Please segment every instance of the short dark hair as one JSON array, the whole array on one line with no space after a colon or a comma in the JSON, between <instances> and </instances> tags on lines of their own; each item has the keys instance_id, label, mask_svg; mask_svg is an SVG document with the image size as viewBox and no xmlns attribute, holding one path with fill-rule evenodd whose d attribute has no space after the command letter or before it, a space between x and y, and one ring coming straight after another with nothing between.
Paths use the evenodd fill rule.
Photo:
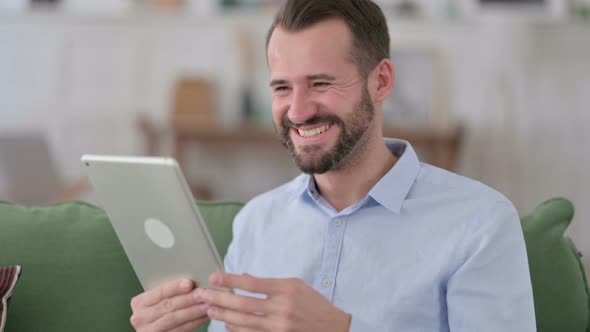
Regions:
<instances>
[{"instance_id":1,"label":"short dark hair","mask_svg":"<svg viewBox=\"0 0 590 332\"><path fill-rule=\"evenodd\" d=\"M277 13L266 37L266 48L267 48L273 32L278 25L287 32L298 32L319 22L334 18L343 20L351 32L353 40L351 55L358 67L361 75L366 78L370 71L383 59L390 58L390 38L385 17L380 7L370 0L287 0Z\"/></svg>"}]
</instances>

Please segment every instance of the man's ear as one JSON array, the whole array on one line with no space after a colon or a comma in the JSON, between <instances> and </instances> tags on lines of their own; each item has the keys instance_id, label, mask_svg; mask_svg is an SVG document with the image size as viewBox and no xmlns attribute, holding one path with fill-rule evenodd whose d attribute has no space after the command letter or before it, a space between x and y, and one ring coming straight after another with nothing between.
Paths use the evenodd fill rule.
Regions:
<instances>
[{"instance_id":1,"label":"man's ear","mask_svg":"<svg viewBox=\"0 0 590 332\"><path fill-rule=\"evenodd\" d=\"M379 63L373 70L369 75L369 89L373 97L373 101L377 103L383 102L390 94L394 87L395 71L393 63L388 59L382 59Z\"/></svg>"}]
</instances>

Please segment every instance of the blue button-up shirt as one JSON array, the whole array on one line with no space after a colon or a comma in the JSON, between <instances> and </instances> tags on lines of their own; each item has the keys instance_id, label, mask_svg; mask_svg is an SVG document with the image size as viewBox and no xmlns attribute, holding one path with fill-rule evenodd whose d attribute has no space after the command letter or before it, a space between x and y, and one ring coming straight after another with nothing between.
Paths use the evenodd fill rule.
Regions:
<instances>
[{"instance_id":1,"label":"blue button-up shirt","mask_svg":"<svg viewBox=\"0 0 590 332\"><path fill-rule=\"evenodd\" d=\"M370 191L367 196L339 213L318 193L312 176L302 175L282 186L255 198L244 207L234 221L234 236L225 259L226 272L247 273L259 277L300 278L342 310L352 314L351 331L367 332L372 331L458 331L523 332L536 331L532 290L523 235L515 208L504 196L483 184L420 162L410 144L402 140L386 139L387 146L398 159L397 163ZM223 324L213 321L209 331L224 331Z\"/></svg>"}]
</instances>

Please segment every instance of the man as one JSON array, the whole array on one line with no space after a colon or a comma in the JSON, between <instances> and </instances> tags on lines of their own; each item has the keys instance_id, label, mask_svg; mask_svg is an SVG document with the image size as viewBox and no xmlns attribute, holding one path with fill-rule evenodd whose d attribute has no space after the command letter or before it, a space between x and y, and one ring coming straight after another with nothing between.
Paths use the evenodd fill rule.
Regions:
<instances>
[{"instance_id":1,"label":"man","mask_svg":"<svg viewBox=\"0 0 590 332\"><path fill-rule=\"evenodd\" d=\"M140 331L190 331L211 317L210 331L347 331L535 331L534 309L525 246L516 211L506 198L484 185L420 162L409 142L382 138L382 104L393 89L394 67L389 59L389 39L386 21L380 9L369 0L315 1L287 1L278 14L266 40L274 123L282 141L304 173L289 183L256 198L244 207L234 221L234 237L225 260L226 272L211 275L211 282L221 287L237 289L234 293L196 288L189 280L176 280L133 298L132 325Z\"/></svg>"}]
</instances>

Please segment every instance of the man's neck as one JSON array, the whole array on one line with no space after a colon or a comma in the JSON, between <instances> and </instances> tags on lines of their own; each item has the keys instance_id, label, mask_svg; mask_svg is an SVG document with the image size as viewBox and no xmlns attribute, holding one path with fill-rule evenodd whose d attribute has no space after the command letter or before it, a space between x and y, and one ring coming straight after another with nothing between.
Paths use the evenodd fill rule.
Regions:
<instances>
[{"instance_id":1,"label":"man's neck","mask_svg":"<svg viewBox=\"0 0 590 332\"><path fill-rule=\"evenodd\" d=\"M397 159L391 152L383 142L381 137L381 144L366 144L374 149L368 149L359 154L352 160L348 160L346 165L342 169L334 170L321 174L315 174L314 178L318 191L338 212L354 204L366 196L371 189L395 164Z\"/></svg>"}]
</instances>

